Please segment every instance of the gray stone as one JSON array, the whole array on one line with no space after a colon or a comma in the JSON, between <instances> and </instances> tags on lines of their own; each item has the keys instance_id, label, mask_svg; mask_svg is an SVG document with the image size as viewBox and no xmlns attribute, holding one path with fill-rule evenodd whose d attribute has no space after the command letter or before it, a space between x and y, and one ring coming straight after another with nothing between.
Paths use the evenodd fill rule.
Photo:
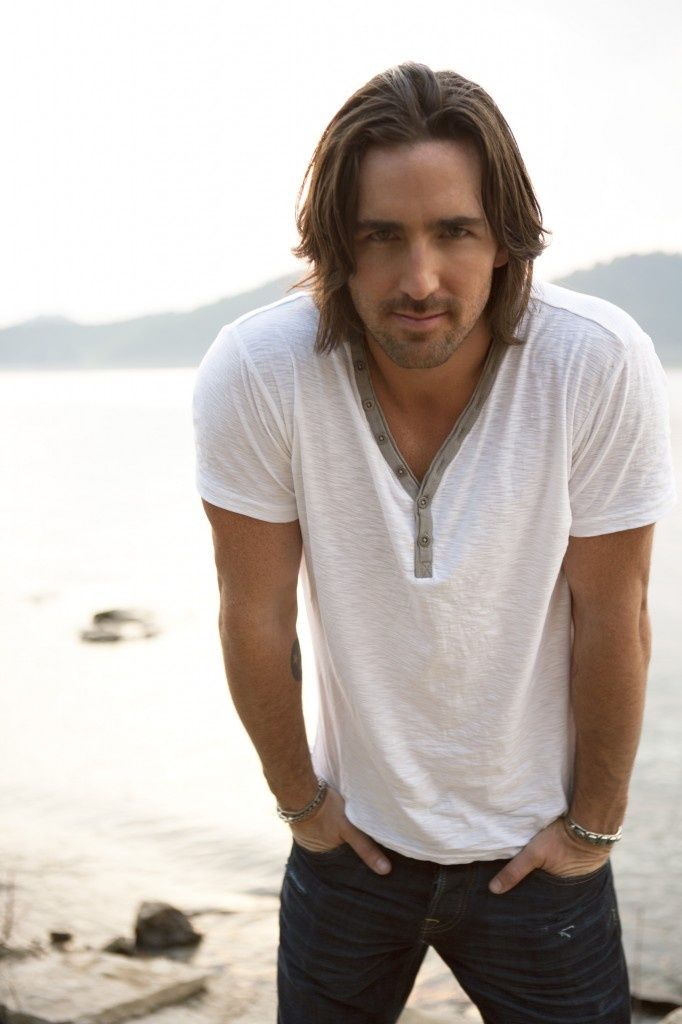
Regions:
<instances>
[{"instance_id":1,"label":"gray stone","mask_svg":"<svg viewBox=\"0 0 682 1024\"><path fill-rule=\"evenodd\" d=\"M135 926L136 945L138 949L151 950L160 950L172 947L196 945L201 939L201 934L196 932L187 916L180 910L166 903L154 902L143 902L139 909Z\"/></svg>"},{"instance_id":2,"label":"gray stone","mask_svg":"<svg viewBox=\"0 0 682 1024\"><path fill-rule=\"evenodd\" d=\"M222 912L205 914L199 921L205 939L193 954L193 963L212 972L204 995L177 1008L169 1007L139 1020L134 1024L265 1024L276 1019L276 959L278 930L277 905L274 900L269 910L247 909L227 915ZM429 950L407 1006L400 1019L400 1024L480 1024L480 1017L452 976L433 950Z\"/></svg>"},{"instance_id":3,"label":"gray stone","mask_svg":"<svg viewBox=\"0 0 682 1024\"><path fill-rule=\"evenodd\" d=\"M115 608L93 613L91 625L80 632L81 639L90 642L112 642L129 639L138 639L154 637L160 632L151 612L141 609L119 609Z\"/></svg>"},{"instance_id":4,"label":"gray stone","mask_svg":"<svg viewBox=\"0 0 682 1024\"><path fill-rule=\"evenodd\" d=\"M0 942L0 960L6 958L16 960L32 956L43 952L43 948L39 944L35 943L27 947L13 947Z\"/></svg>"},{"instance_id":5,"label":"gray stone","mask_svg":"<svg viewBox=\"0 0 682 1024\"><path fill-rule=\"evenodd\" d=\"M682 1024L682 1008L678 1008L667 1015L661 1022L661 1024Z\"/></svg>"},{"instance_id":6,"label":"gray stone","mask_svg":"<svg viewBox=\"0 0 682 1024\"><path fill-rule=\"evenodd\" d=\"M92 951L69 953L51 952L43 956L4 964L0 979L0 1017L8 1024L114 1024L179 1002L203 990L209 973L162 959L136 961Z\"/></svg>"},{"instance_id":7,"label":"gray stone","mask_svg":"<svg viewBox=\"0 0 682 1024\"><path fill-rule=\"evenodd\" d=\"M119 955L132 956L135 954L135 942L130 938L123 936L118 936L112 940L104 947L102 951Z\"/></svg>"}]
</instances>

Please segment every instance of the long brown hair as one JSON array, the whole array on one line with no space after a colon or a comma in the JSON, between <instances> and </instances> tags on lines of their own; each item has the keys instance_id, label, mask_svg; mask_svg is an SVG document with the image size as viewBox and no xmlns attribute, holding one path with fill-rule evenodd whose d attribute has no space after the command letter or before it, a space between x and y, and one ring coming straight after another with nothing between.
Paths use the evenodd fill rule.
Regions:
<instances>
[{"instance_id":1,"label":"long brown hair","mask_svg":"<svg viewBox=\"0 0 682 1024\"><path fill-rule=\"evenodd\" d=\"M528 304L532 280L532 262L546 247L541 210L511 129L491 97L479 85L452 71L434 72L425 65L407 61L376 76L348 99L325 129L311 159L299 192L296 220L300 241L293 254L309 261L310 270L295 287L310 287L320 315L316 345L317 352L331 351L345 339L363 335L364 329L346 286L355 269L353 242L361 159L370 147L416 143L427 140L472 140L482 161L482 204L496 242L508 250L509 262L495 269L486 313L491 334L510 344L519 341L514 335Z\"/></svg>"}]
</instances>

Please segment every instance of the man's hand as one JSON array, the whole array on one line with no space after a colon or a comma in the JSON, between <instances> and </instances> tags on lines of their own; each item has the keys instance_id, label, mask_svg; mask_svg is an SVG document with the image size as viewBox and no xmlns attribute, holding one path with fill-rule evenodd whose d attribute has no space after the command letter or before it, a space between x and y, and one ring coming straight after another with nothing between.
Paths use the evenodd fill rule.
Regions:
<instances>
[{"instance_id":1,"label":"man's hand","mask_svg":"<svg viewBox=\"0 0 682 1024\"><path fill-rule=\"evenodd\" d=\"M391 869L391 865L382 852L366 834L354 826L345 815L345 802L339 793L329 788L321 805L316 812L304 821L290 825L294 839L298 845L311 852L323 852L331 850L345 842L351 846L368 867L379 874L387 874Z\"/></svg>"},{"instance_id":2,"label":"man's hand","mask_svg":"<svg viewBox=\"0 0 682 1024\"><path fill-rule=\"evenodd\" d=\"M490 891L497 893L504 893L510 890L535 869L540 868L549 873L567 877L584 875L596 870L610 858L610 848L593 846L571 835L562 819L557 819L533 838L489 883Z\"/></svg>"}]
</instances>

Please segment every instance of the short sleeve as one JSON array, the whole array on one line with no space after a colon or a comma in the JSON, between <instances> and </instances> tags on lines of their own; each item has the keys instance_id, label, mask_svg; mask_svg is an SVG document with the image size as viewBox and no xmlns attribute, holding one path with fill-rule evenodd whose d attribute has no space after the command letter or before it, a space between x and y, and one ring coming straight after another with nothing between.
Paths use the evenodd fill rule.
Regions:
<instances>
[{"instance_id":1,"label":"short sleeve","mask_svg":"<svg viewBox=\"0 0 682 1024\"><path fill-rule=\"evenodd\" d=\"M287 432L286 415L275 397L270 395L240 340L235 325L230 325L221 330L199 366L194 389L193 412L196 458L196 486L202 498L219 507L270 522L289 522L298 518L291 466L291 447Z\"/></svg>"},{"instance_id":2,"label":"short sleeve","mask_svg":"<svg viewBox=\"0 0 682 1024\"><path fill-rule=\"evenodd\" d=\"M672 460L666 376L650 338L641 331L630 337L622 357L611 370L574 440L569 492L572 516L570 534L574 536L591 536L644 526L657 520L674 506L676 499Z\"/></svg>"}]
</instances>

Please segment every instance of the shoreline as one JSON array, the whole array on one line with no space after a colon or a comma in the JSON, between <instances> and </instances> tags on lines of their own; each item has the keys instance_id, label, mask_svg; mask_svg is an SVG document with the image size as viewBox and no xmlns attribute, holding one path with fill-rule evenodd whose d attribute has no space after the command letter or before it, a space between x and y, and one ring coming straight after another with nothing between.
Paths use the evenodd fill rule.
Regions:
<instances>
[{"instance_id":1,"label":"shoreline","mask_svg":"<svg viewBox=\"0 0 682 1024\"><path fill-rule=\"evenodd\" d=\"M206 907L185 911L203 938L196 946L169 949L153 955L109 956L111 963L163 961L185 965L206 974L208 978L204 991L179 1002L135 1017L139 1024L263 1024L276 1018L276 959L278 935L278 896L272 893L259 896L236 896L229 907ZM398 1024L482 1024L479 1013L434 951L430 948ZM52 957L58 968L60 957L64 964L86 951L101 952L103 945L79 941L78 936L57 948L21 929L23 946L28 949L28 956ZM639 1004L633 1013L633 1024L654 1024L668 1019L672 1005ZM12 964L22 962L15 957L0 956L0 994L3 979L12 974Z\"/></svg>"}]
</instances>

